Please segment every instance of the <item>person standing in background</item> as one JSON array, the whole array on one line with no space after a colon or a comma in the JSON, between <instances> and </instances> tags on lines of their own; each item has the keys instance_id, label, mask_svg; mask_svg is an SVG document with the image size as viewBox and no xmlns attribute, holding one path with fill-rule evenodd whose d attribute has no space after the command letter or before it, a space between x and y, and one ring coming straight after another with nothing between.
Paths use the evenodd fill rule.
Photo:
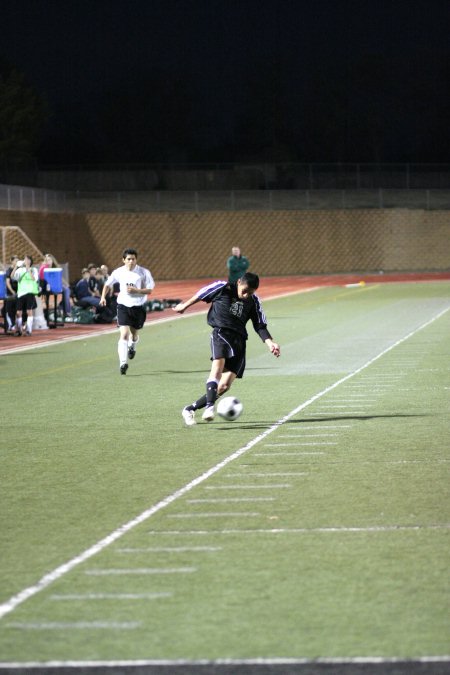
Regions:
<instances>
[{"instance_id":1,"label":"person standing in background","mask_svg":"<svg viewBox=\"0 0 450 675\"><path fill-rule=\"evenodd\" d=\"M36 297L40 292L38 280L39 280L38 271L33 265L33 258L29 255L25 255L23 261L15 261L13 270L10 278L18 282L17 297L16 334L22 336L22 328L23 318L25 318L26 324L26 335L31 335L33 327L33 310L37 308Z\"/></svg>"},{"instance_id":2,"label":"person standing in background","mask_svg":"<svg viewBox=\"0 0 450 675\"><path fill-rule=\"evenodd\" d=\"M248 258L242 255L239 247L232 247L232 255L228 258L227 262L228 274L228 281L232 283L236 282L239 279L246 273L250 265Z\"/></svg>"}]
</instances>

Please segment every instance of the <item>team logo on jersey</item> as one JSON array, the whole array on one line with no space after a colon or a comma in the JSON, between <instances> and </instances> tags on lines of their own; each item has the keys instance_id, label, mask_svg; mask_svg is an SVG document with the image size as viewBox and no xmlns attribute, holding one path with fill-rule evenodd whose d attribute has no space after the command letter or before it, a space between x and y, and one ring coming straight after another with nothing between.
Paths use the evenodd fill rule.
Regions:
<instances>
[{"instance_id":1,"label":"team logo on jersey","mask_svg":"<svg viewBox=\"0 0 450 675\"><path fill-rule=\"evenodd\" d=\"M243 302L239 301L234 301L230 306L230 313L239 318L242 316L243 310Z\"/></svg>"}]
</instances>

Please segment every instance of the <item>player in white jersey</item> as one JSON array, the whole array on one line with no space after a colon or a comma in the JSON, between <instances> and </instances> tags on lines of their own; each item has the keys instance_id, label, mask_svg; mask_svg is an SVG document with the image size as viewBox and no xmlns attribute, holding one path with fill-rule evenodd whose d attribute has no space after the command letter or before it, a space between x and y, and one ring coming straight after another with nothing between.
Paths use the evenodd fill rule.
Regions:
<instances>
[{"instance_id":1,"label":"player in white jersey","mask_svg":"<svg viewBox=\"0 0 450 675\"><path fill-rule=\"evenodd\" d=\"M125 375L128 368L128 359L133 359L136 353L137 343L139 339L138 332L144 325L146 318L146 307L147 295L151 293L155 285L151 272L147 269L137 264L137 251L132 248L128 248L123 251L123 265L113 271L104 284L100 301L101 306L106 306L106 297L108 290L116 284L121 285L117 300L117 319L120 330L120 335L118 343L118 349L120 368L120 373Z\"/></svg>"}]
</instances>

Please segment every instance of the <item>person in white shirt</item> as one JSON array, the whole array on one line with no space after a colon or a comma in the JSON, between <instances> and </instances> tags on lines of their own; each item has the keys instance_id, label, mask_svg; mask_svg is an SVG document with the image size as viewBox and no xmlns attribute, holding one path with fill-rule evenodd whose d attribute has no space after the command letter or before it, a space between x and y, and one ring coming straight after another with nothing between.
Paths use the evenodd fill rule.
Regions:
<instances>
[{"instance_id":1,"label":"person in white shirt","mask_svg":"<svg viewBox=\"0 0 450 675\"><path fill-rule=\"evenodd\" d=\"M155 286L151 271L137 264L137 251L132 248L128 248L123 251L123 266L116 269L109 275L103 287L100 302L100 306L106 306L106 294L115 284L119 284L120 290L117 299L117 320L120 331L120 335L118 343L118 349L120 368L120 373L125 375L128 369L128 360L135 357L137 344L139 339L138 332L144 325L146 318L146 307L147 295L151 293Z\"/></svg>"}]
</instances>

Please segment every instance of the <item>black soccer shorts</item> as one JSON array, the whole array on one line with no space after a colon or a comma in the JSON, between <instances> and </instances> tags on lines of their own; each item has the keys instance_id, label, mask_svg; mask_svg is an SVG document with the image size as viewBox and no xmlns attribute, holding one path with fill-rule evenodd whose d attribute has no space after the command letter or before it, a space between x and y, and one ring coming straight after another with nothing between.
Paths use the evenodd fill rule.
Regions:
<instances>
[{"instance_id":1,"label":"black soccer shorts","mask_svg":"<svg viewBox=\"0 0 450 675\"><path fill-rule=\"evenodd\" d=\"M137 330L142 328L146 319L146 312L145 305L134 306L130 307L121 304L117 304L117 322L118 326L129 326Z\"/></svg>"},{"instance_id":2,"label":"black soccer shorts","mask_svg":"<svg viewBox=\"0 0 450 675\"><path fill-rule=\"evenodd\" d=\"M211 360L225 358L225 366L224 371L230 371L236 374L237 378L242 378L245 369L246 361L246 339L236 332L220 328L214 328L210 337L211 345Z\"/></svg>"}]
</instances>

